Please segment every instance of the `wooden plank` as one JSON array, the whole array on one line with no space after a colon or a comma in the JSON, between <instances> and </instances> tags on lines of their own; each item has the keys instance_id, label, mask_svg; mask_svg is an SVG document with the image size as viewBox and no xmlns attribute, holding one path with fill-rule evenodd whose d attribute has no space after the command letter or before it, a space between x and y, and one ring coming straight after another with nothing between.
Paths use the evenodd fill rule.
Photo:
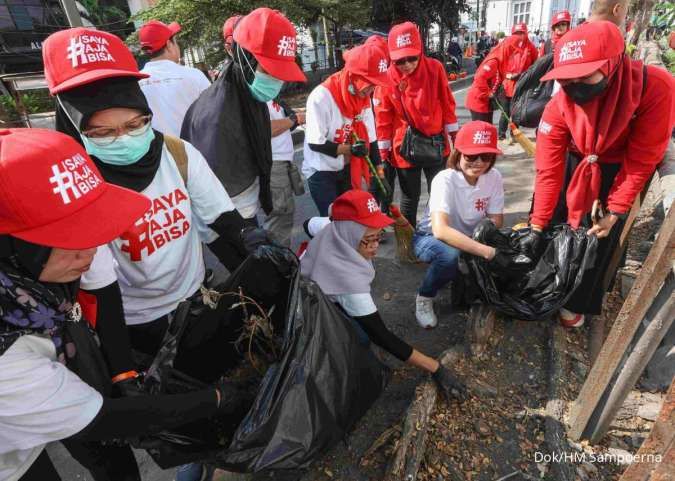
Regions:
<instances>
[{"instance_id":1,"label":"wooden plank","mask_svg":"<svg viewBox=\"0 0 675 481\"><path fill-rule=\"evenodd\" d=\"M572 408L570 419L570 437L576 440L581 439L585 429L602 396L621 361L650 305L646 300L654 299L660 289L665 278L672 268L672 261L675 250L675 209L670 209L662 225L657 238L633 286L618 315L613 327Z\"/></svg>"},{"instance_id":2,"label":"wooden plank","mask_svg":"<svg viewBox=\"0 0 675 481\"><path fill-rule=\"evenodd\" d=\"M675 469L667 471L662 471L669 466L675 468L675 379L672 381L670 387L658 417L653 426L649 436L643 443L637 453L640 462L634 462L625 471L619 481L653 481L669 479L661 476L669 472L671 476L675 473Z\"/></svg>"}]
</instances>

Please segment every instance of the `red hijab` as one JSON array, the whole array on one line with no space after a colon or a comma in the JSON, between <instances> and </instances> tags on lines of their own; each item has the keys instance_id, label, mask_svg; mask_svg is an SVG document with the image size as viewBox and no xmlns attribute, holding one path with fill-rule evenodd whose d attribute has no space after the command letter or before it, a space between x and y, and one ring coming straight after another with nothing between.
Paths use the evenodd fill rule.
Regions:
<instances>
[{"instance_id":1,"label":"red hijab","mask_svg":"<svg viewBox=\"0 0 675 481\"><path fill-rule=\"evenodd\" d=\"M350 93L350 85L357 90L370 82L359 76L351 73L347 69L342 69L325 80L322 84L330 93L338 108L343 116L352 120L352 132L369 147L370 141L367 128L361 117L362 111L370 106L370 96L361 97L357 94ZM368 184L370 180L370 172L364 158L351 156L350 171L352 189L361 190L361 179L364 178ZM352 134L347 141L350 145L355 142L355 138Z\"/></svg>"},{"instance_id":2,"label":"red hijab","mask_svg":"<svg viewBox=\"0 0 675 481\"><path fill-rule=\"evenodd\" d=\"M574 228L578 227L584 215L590 211L594 200L600 196L601 172L597 162L598 158L614 144L628 126L641 100L643 87L643 67L642 62L633 61L624 54L609 59L601 70L610 79L604 94L584 105L577 105L562 91L556 97L559 109L570 131L573 141L583 158L574 173L567 191L568 221Z\"/></svg>"}]
</instances>

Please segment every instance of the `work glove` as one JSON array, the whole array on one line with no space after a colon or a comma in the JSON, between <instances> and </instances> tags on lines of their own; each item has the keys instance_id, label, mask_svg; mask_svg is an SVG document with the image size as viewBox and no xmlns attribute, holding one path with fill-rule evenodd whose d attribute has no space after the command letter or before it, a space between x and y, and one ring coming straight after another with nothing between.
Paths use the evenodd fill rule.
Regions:
<instances>
[{"instance_id":1,"label":"work glove","mask_svg":"<svg viewBox=\"0 0 675 481\"><path fill-rule=\"evenodd\" d=\"M262 228L256 227L246 227L241 230L240 237L243 244L248 254L254 253L259 246L274 244L274 242L269 232Z\"/></svg>"},{"instance_id":2,"label":"work glove","mask_svg":"<svg viewBox=\"0 0 675 481\"><path fill-rule=\"evenodd\" d=\"M495 249L495 254L493 258L488 261L488 265L493 269L507 269L511 266L512 262L512 256L505 253L499 249Z\"/></svg>"},{"instance_id":3,"label":"work glove","mask_svg":"<svg viewBox=\"0 0 675 481\"><path fill-rule=\"evenodd\" d=\"M539 231L534 229L530 229L530 232L522 237L518 241L518 248L523 254L532 259L533 259L538 255L541 242L542 233Z\"/></svg>"},{"instance_id":4,"label":"work glove","mask_svg":"<svg viewBox=\"0 0 675 481\"><path fill-rule=\"evenodd\" d=\"M356 157L363 157L367 155L369 150L368 147L364 141L360 140L351 145L351 155L355 156Z\"/></svg>"},{"instance_id":5,"label":"work glove","mask_svg":"<svg viewBox=\"0 0 675 481\"><path fill-rule=\"evenodd\" d=\"M439 362L439 368L432 374L432 378L448 400L454 397L455 398L460 401L465 401L467 397L467 391L465 385L453 374Z\"/></svg>"}]
</instances>

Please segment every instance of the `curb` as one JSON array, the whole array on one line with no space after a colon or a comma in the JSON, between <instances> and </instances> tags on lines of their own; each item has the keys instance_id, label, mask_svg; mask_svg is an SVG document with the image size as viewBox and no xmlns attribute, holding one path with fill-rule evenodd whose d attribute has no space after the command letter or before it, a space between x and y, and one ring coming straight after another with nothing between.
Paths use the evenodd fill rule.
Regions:
<instances>
[{"instance_id":1,"label":"curb","mask_svg":"<svg viewBox=\"0 0 675 481\"><path fill-rule=\"evenodd\" d=\"M454 92L463 88L471 84L473 80L474 76L473 74L461 79L454 81L448 82L450 89ZM304 142L304 127L298 127L291 133L294 146L295 147Z\"/></svg>"}]
</instances>

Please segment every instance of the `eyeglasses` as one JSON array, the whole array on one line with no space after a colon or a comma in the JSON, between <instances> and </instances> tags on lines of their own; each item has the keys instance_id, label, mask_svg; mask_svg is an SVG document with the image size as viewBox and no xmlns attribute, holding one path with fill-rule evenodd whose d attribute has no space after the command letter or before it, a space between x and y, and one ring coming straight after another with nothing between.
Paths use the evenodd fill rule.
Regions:
<instances>
[{"instance_id":1,"label":"eyeglasses","mask_svg":"<svg viewBox=\"0 0 675 481\"><path fill-rule=\"evenodd\" d=\"M481 160L486 163L491 163L495 162L496 158L496 154L492 153L483 153L479 154L471 155L462 154L467 163L474 163Z\"/></svg>"},{"instance_id":2,"label":"eyeglasses","mask_svg":"<svg viewBox=\"0 0 675 481\"><path fill-rule=\"evenodd\" d=\"M417 56L411 56L409 57L405 57L394 61L395 65L399 66L403 65L407 63L414 63L418 61L419 57Z\"/></svg>"},{"instance_id":3,"label":"eyeglasses","mask_svg":"<svg viewBox=\"0 0 675 481\"><path fill-rule=\"evenodd\" d=\"M364 238L360 241L360 245L367 247L373 246L374 244L378 244L379 246L380 240L380 236L378 235L374 235L376 236L372 236Z\"/></svg>"},{"instance_id":4,"label":"eyeglasses","mask_svg":"<svg viewBox=\"0 0 675 481\"><path fill-rule=\"evenodd\" d=\"M112 144L119 136L127 134L131 136L140 136L146 133L149 129L151 124L152 114L147 115L140 115L122 124L115 127L97 127L83 131L82 134L88 138L94 143L100 146L106 146Z\"/></svg>"}]
</instances>

